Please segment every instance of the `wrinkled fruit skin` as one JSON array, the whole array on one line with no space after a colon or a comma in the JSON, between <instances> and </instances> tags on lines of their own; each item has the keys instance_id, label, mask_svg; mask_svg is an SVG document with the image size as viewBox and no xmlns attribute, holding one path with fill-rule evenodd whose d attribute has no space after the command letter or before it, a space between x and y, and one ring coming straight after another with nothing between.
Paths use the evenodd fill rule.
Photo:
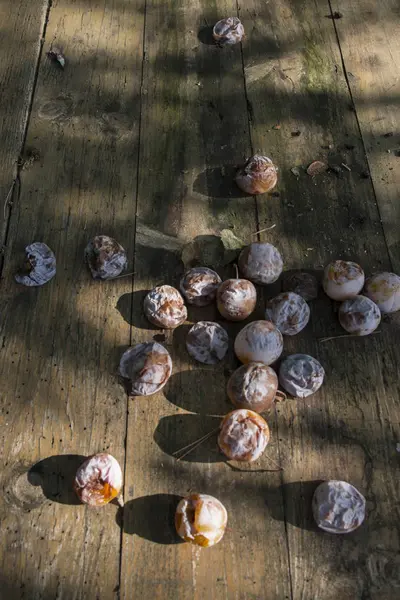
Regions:
<instances>
[{"instance_id":1,"label":"wrinkled fruit skin","mask_svg":"<svg viewBox=\"0 0 400 600\"><path fill-rule=\"evenodd\" d=\"M105 235L100 235L94 237L88 244L85 249L85 259L88 265L94 279L106 280L111 279L120 275L127 265L127 257L126 252L122 246L114 239Z\"/></svg>"},{"instance_id":2,"label":"wrinkled fruit skin","mask_svg":"<svg viewBox=\"0 0 400 600\"><path fill-rule=\"evenodd\" d=\"M365 518L365 510L366 502L364 497L355 487L348 483L343 481L335 481L333 480L324 482L318 486L313 496L312 505L313 515L318 527L330 533L339 534L350 533L359 527L363 522Z\"/></svg>"},{"instance_id":3,"label":"wrinkled fruit skin","mask_svg":"<svg viewBox=\"0 0 400 600\"><path fill-rule=\"evenodd\" d=\"M188 353L196 360L202 363L211 365L216 364L224 358L227 352L229 345L229 340L227 332L218 323L206 321L200 321L191 328L187 336L186 345Z\"/></svg>"},{"instance_id":4,"label":"wrinkled fruit skin","mask_svg":"<svg viewBox=\"0 0 400 600\"><path fill-rule=\"evenodd\" d=\"M366 280L364 292L365 296L376 303L382 313L392 313L400 310L400 276L393 273L384 272L382 273L376 274Z\"/></svg>"},{"instance_id":5,"label":"wrinkled fruit skin","mask_svg":"<svg viewBox=\"0 0 400 600\"><path fill-rule=\"evenodd\" d=\"M241 362L245 364L252 362L260 362L266 365L274 363L279 357L283 350L283 340L281 332L269 321L263 321L261 320L250 323L243 328L236 337L234 347L236 355Z\"/></svg>"},{"instance_id":6,"label":"wrinkled fruit skin","mask_svg":"<svg viewBox=\"0 0 400 600\"><path fill-rule=\"evenodd\" d=\"M257 293L255 287L250 281L243 279L230 279L223 282L219 287L217 293L217 305L219 313L226 319L232 321L242 321L251 315L255 308L257 300Z\"/></svg>"},{"instance_id":7,"label":"wrinkled fruit skin","mask_svg":"<svg viewBox=\"0 0 400 600\"><path fill-rule=\"evenodd\" d=\"M270 435L268 426L265 420L257 413L250 410L241 409L233 411L224 417L222 421L218 438L218 444L222 452L231 460L235 460L243 462L252 462L258 459L264 451L268 443Z\"/></svg>"},{"instance_id":8,"label":"wrinkled fruit skin","mask_svg":"<svg viewBox=\"0 0 400 600\"><path fill-rule=\"evenodd\" d=\"M301 296L307 302L318 297L318 284L317 279L313 275L306 272L297 272L295 273L287 274L283 280L283 291L288 292L293 292Z\"/></svg>"},{"instance_id":9,"label":"wrinkled fruit skin","mask_svg":"<svg viewBox=\"0 0 400 600\"><path fill-rule=\"evenodd\" d=\"M246 193L253 195L262 194L271 191L276 185L278 177L277 176L277 169L270 158L265 156L255 155L249 159L244 166L238 170L235 180L239 188Z\"/></svg>"},{"instance_id":10,"label":"wrinkled fruit skin","mask_svg":"<svg viewBox=\"0 0 400 600\"><path fill-rule=\"evenodd\" d=\"M244 36L244 29L242 24L240 20L236 17L229 17L219 21L214 25L213 30L213 37L216 43L222 46L225 45L232 45L241 42Z\"/></svg>"},{"instance_id":11,"label":"wrinkled fruit skin","mask_svg":"<svg viewBox=\"0 0 400 600\"><path fill-rule=\"evenodd\" d=\"M168 285L163 285L155 288L148 293L144 300L144 312L147 319L154 325L160 328L167 329L173 329L184 323L187 317L187 310L182 297L178 290Z\"/></svg>"},{"instance_id":12,"label":"wrinkled fruit skin","mask_svg":"<svg viewBox=\"0 0 400 600\"><path fill-rule=\"evenodd\" d=\"M310 317L310 308L304 299L299 295L292 292L285 292L268 301L265 314L266 319L274 323L283 335L288 335L290 336L298 334L301 330L305 328L309 321Z\"/></svg>"},{"instance_id":13,"label":"wrinkled fruit skin","mask_svg":"<svg viewBox=\"0 0 400 600\"><path fill-rule=\"evenodd\" d=\"M111 455L106 453L99 453L90 457L78 468L74 482L74 489L82 503L95 507L102 506L108 503L118 496L122 487L122 472L119 464L115 458Z\"/></svg>"},{"instance_id":14,"label":"wrinkled fruit skin","mask_svg":"<svg viewBox=\"0 0 400 600\"><path fill-rule=\"evenodd\" d=\"M216 272L206 267L196 267L187 271L181 280L180 285L180 291L188 303L200 307L206 306L212 303L216 296L218 287L222 280Z\"/></svg>"},{"instance_id":15,"label":"wrinkled fruit skin","mask_svg":"<svg viewBox=\"0 0 400 600\"><path fill-rule=\"evenodd\" d=\"M274 283L279 277L283 268L283 261L279 252L272 244L259 242L255 242L246 247L241 251L238 262L240 270L244 277L254 283L264 285Z\"/></svg>"},{"instance_id":16,"label":"wrinkled fruit skin","mask_svg":"<svg viewBox=\"0 0 400 600\"><path fill-rule=\"evenodd\" d=\"M289 356L282 361L279 372L279 381L282 387L291 395L298 398L305 398L315 393L321 386L324 380L325 372L321 364L314 358L308 355L302 354L295 354Z\"/></svg>"},{"instance_id":17,"label":"wrinkled fruit skin","mask_svg":"<svg viewBox=\"0 0 400 600\"><path fill-rule=\"evenodd\" d=\"M371 334L379 326L381 319L381 313L377 305L367 297L359 295L345 301L340 305L339 312L339 321L342 327L349 333L359 336L363 336Z\"/></svg>"},{"instance_id":18,"label":"wrinkled fruit skin","mask_svg":"<svg viewBox=\"0 0 400 600\"><path fill-rule=\"evenodd\" d=\"M20 272L15 275L15 280L20 284L31 287L35 287L43 285L52 279L56 273L56 258L53 252L46 244L39 242L35 242L25 248L26 258L24 265Z\"/></svg>"},{"instance_id":19,"label":"wrinkled fruit skin","mask_svg":"<svg viewBox=\"0 0 400 600\"><path fill-rule=\"evenodd\" d=\"M172 372L172 360L167 350L160 344L156 342L151 342L139 344L130 348L124 352L121 358L119 368L119 372L122 377L130 382L130 396L148 396L159 392L167 382Z\"/></svg>"},{"instance_id":20,"label":"wrinkled fruit skin","mask_svg":"<svg viewBox=\"0 0 400 600\"><path fill-rule=\"evenodd\" d=\"M328 264L324 271L323 284L323 288L326 294L332 299L338 301L342 301L355 296L360 292L363 287L365 279L364 271L356 262L337 260Z\"/></svg>"},{"instance_id":21,"label":"wrinkled fruit skin","mask_svg":"<svg viewBox=\"0 0 400 600\"><path fill-rule=\"evenodd\" d=\"M177 533L182 539L186 541L202 547L209 547L218 543L224 535L227 523L227 511L221 502L212 496L204 494L191 494L180 501L177 507L175 515L175 525Z\"/></svg>"},{"instance_id":22,"label":"wrinkled fruit skin","mask_svg":"<svg viewBox=\"0 0 400 600\"><path fill-rule=\"evenodd\" d=\"M232 403L238 408L251 410L257 413L261 413L270 409L274 401L278 386L278 378L274 370L268 366L261 363L253 362L239 367L231 376L227 385L227 394Z\"/></svg>"}]
</instances>

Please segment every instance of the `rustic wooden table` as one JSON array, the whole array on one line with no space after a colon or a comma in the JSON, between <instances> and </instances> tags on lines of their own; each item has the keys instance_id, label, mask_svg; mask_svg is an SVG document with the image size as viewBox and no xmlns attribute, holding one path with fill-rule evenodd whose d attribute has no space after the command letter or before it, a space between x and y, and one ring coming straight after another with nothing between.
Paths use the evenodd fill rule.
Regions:
<instances>
[{"instance_id":1,"label":"rustic wooden table","mask_svg":"<svg viewBox=\"0 0 400 600\"><path fill-rule=\"evenodd\" d=\"M399 463L400 417L398 372L400 355L398 315L382 322L381 334L358 339L343 338L331 302L322 294L312 305L312 322L298 337L285 339L285 353L307 352L320 360L328 373L322 390L308 400L282 402L268 418L273 433L270 449L255 465L234 468L221 459L213 439L180 462L172 453L213 428L231 407L224 394L227 377L236 364L233 353L218 368L200 367L185 352L186 325L173 332L157 332L143 319L141 303L146 290L162 282L177 284L182 270L180 246L200 235L217 235L226 228L245 241L260 239L274 243L283 253L286 269L305 268L319 273L327 262L337 257L359 261L368 275L375 270L400 270L400 13L398 0L245 0L14 0L0 0L0 199L8 200L1 212L0 364L2 484L0 516L1 538L0 596L5 599L121 599L394 600L400 589ZM116 376L119 357L128 344L162 339L174 358L174 374L164 392L153 397L128 400ZM315 529L309 506L317 481L328 478L349 480L367 497L367 522L351 536L332 536ZM228 507L229 529L218 547L200 551L175 539L172 520L178 497L192 490L213 494ZM113 505L96 511L77 504L68 484L82 457L101 450L110 451L125 468L125 513ZM99 233L111 234L128 250L133 276L100 284L91 280L82 258L87 240ZM255 152L269 154L280 167L278 192L253 199L241 196L230 181L234 167ZM57 277L41 289L23 288L12 279L26 244L43 240L57 253ZM209 26L221 17L238 14L246 27L245 43L222 49L210 44ZM310 178L303 168L316 159L347 168ZM48 59L46 52L57 45L67 57L64 71ZM190 320L218 318L213 308L190 312ZM262 316L264 299L260 296L257 316ZM226 266L220 275L233 275L232 266ZM226 325L232 337L240 327Z\"/></svg>"}]
</instances>

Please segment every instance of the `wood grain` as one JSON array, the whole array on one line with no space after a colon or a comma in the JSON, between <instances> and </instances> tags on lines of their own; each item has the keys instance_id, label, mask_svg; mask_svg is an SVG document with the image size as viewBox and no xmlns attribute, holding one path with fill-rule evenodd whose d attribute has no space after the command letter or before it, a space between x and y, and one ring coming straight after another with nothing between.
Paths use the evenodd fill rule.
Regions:
<instances>
[{"instance_id":1,"label":"wood grain","mask_svg":"<svg viewBox=\"0 0 400 600\"><path fill-rule=\"evenodd\" d=\"M218 426L221 417L232 408L225 396L226 380L237 364L231 347L227 359L213 369L190 360L184 341L191 323L203 319L219 321L232 339L244 324L227 324L212 307L190 310L187 323L175 331L155 330L144 318L141 305L146 291L161 282L177 286L182 272L181 249L191 241L214 247L209 263L225 278L235 273L217 245L220 233L228 230L248 244L258 230L275 226L259 236L281 248L287 269L305 268L320 277L324 264L335 258L358 260L367 272L398 267L398 231L396 227L397 102L398 6L391 0L384 0L376 7L364 0L343 3L248 0L237 5L247 34L243 46L220 49L210 43L210 27L220 18L237 13L234 0L146 1L55 0L52 4L23 158L35 157L28 168L20 170L20 185L16 188L4 264L0 316L0 436L2 458L0 519L3 534L0 549L0 582L4 597L78 599L185 598L392 600L399 589L398 445L399 441L398 316L383 321L379 334L362 339L341 338L336 306L321 294L312 304L312 322L298 337L285 339L285 353L304 352L317 356L327 371L322 390L305 401L288 400L267 417L273 438L263 458L247 468L225 462L212 438L180 461L173 453ZM0 1L3 58L0 69L3 132L1 190L5 198L21 151L46 10L44 2L10 4ZM367 498L367 518L363 526L351 536L332 536L317 530L310 514L311 498L319 479L350 480ZM128 400L116 377L119 358L127 345L156 339L171 351L175 371L162 394ZM83 456L102 450L110 451L125 468L125 511L111 505L97 512L78 505L70 485ZM201 551L177 539L172 520L180 497L196 490L217 496L229 511L228 531L218 547ZM100 284L92 281L82 260L86 241L99 232L114 236L128 251L135 277ZM279 186L272 193L254 199L241 195L233 183L234 169L254 151L271 156L280 168ZM58 276L40 290L18 287L12 277L23 259L23 248L34 240L47 242L57 255ZM62 47L67 63L64 71L45 56L52 46ZM260 290L255 317L262 318L265 299L279 291L280 284ZM312 160L324 160L331 170L312 179L305 171ZM334 9L342 12L342 19L331 20Z\"/></svg>"},{"instance_id":2,"label":"wood grain","mask_svg":"<svg viewBox=\"0 0 400 600\"><path fill-rule=\"evenodd\" d=\"M279 489L280 474L254 471L276 468L276 446L249 470L234 471L222 460L214 438L179 462L172 453L217 427L221 417L232 408L225 398L226 380L230 369L236 364L231 351L228 360L213 368L191 361L184 347L188 324L173 332L152 330L142 315L142 302L145 291L160 283L178 284L183 268L178 255L160 243L159 247L144 247L138 243L135 254L135 284L133 310L133 340L137 342L161 339L173 356L174 373L163 394L147 398L136 398L130 402L127 446L126 496L121 585L121 598L130 598L133 589L136 596L175 598L290 598L290 588L284 521L268 519L268 505L272 504L282 518L282 499ZM233 183L234 167L251 154L240 46L221 49L209 44L209 29L220 17L236 13L235 2L217 2L214 8L198 0L192 3L147 1L139 180L138 213L140 221L157 231L186 243L199 236L218 234L227 227L247 242L258 228L254 199L243 197ZM225 504L229 515L228 531L220 544L208 550L179 542L174 532L173 515L179 498L192 490L212 494ZM201 319L220 321L232 336L242 325L230 327L217 316L214 307L189 311L189 324ZM274 493L264 494L263 483L266 479L275 485ZM221 274L232 276L235 272L232 266L219 269Z\"/></svg>"},{"instance_id":3,"label":"wood grain","mask_svg":"<svg viewBox=\"0 0 400 600\"><path fill-rule=\"evenodd\" d=\"M335 22L348 80L357 114L378 205L393 268L396 272L400 272L400 237L398 224L400 217L400 210L398 200L400 193L400 129L399 125L400 79L399 69L400 53L400 9L397 0L386 0L376 3L365 0L353 0L348 3L335 0L331 3L333 11L340 11L343 17Z\"/></svg>"},{"instance_id":4,"label":"wood grain","mask_svg":"<svg viewBox=\"0 0 400 600\"><path fill-rule=\"evenodd\" d=\"M18 184L16 180L18 168L18 161L25 135L29 110L32 98L37 64L41 47L41 39L46 17L48 0L35 0L28 3L21 0L11 3L6 0L0 0L0 31L2 51L2 58L0 64L0 103L1 135L0 160L2 167L0 173L0 199L1 204L0 219L0 242L1 248L6 240L6 234L9 212L12 200L18 196ZM10 202L2 209L8 196Z\"/></svg>"},{"instance_id":5,"label":"wood grain","mask_svg":"<svg viewBox=\"0 0 400 600\"><path fill-rule=\"evenodd\" d=\"M83 251L90 237L102 232L115 237L133 257L138 124L143 20L142 3L67 2L53 2L44 50L55 44L63 48L67 63L64 72L43 53L26 146L37 148L40 158L29 170L22 171L20 197L13 209L4 272L0 333L1 345L0 375L2 382L1 444L3 461L1 522L3 531L1 557L2 587L7 598L116 598L119 584L120 529L116 520L118 507L111 505L98 511L77 504L70 492L73 475L82 457L102 450L109 451L123 464L127 405L124 390L119 386L116 375L120 351L129 344L131 328L117 308L119 297L132 289L131 278L101 283L92 281L83 259ZM24 257L23 248L34 240L47 242L57 256L57 276L42 289L24 288L16 284L12 276Z\"/></svg>"}]
</instances>

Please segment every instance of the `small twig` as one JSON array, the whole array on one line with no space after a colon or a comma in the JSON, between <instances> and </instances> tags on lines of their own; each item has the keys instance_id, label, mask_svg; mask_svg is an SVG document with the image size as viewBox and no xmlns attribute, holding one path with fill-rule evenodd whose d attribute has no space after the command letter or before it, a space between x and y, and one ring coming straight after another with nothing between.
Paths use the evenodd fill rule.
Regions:
<instances>
[{"instance_id":1,"label":"small twig","mask_svg":"<svg viewBox=\"0 0 400 600\"><path fill-rule=\"evenodd\" d=\"M340 335L323 338L321 338L317 341L322 342L324 342L329 341L334 339L343 338L356 337L354 338L364 337L354 334L344 334ZM381 330L377 331L375 331L368 335L372 335L381 333Z\"/></svg>"},{"instance_id":2,"label":"small twig","mask_svg":"<svg viewBox=\"0 0 400 600\"><path fill-rule=\"evenodd\" d=\"M237 264L235 262L234 266L236 274L236 279L239 279L239 275L238 268Z\"/></svg>"},{"instance_id":3,"label":"small twig","mask_svg":"<svg viewBox=\"0 0 400 600\"><path fill-rule=\"evenodd\" d=\"M351 172L351 168L349 166L342 162L341 165L344 168L348 171Z\"/></svg>"},{"instance_id":4,"label":"small twig","mask_svg":"<svg viewBox=\"0 0 400 600\"><path fill-rule=\"evenodd\" d=\"M212 436L221 428L219 427L216 428L201 438L174 452L173 455L174 456L179 453L188 448L189 448L185 453L178 458L176 459L179 461L185 457Z\"/></svg>"},{"instance_id":5,"label":"small twig","mask_svg":"<svg viewBox=\"0 0 400 600\"><path fill-rule=\"evenodd\" d=\"M276 394L274 401L277 402L279 402L287 400L287 396L286 393L280 390L278 390L277 389Z\"/></svg>"},{"instance_id":6,"label":"small twig","mask_svg":"<svg viewBox=\"0 0 400 600\"><path fill-rule=\"evenodd\" d=\"M281 466L277 469L243 469L236 467L227 461L226 462L227 466L232 469L232 470L237 472L254 473L260 473L279 472L284 470Z\"/></svg>"},{"instance_id":7,"label":"small twig","mask_svg":"<svg viewBox=\"0 0 400 600\"><path fill-rule=\"evenodd\" d=\"M270 457L266 455L269 460L278 467L277 471L282 471L285 469L282 467L275 461Z\"/></svg>"},{"instance_id":8,"label":"small twig","mask_svg":"<svg viewBox=\"0 0 400 600\"><path fill-rule=\"evenodd\" d=\"M128 273L114 277L113 277L108 280L113 280L122 278L134 275L137 273L134 272L130 272L132 273Z\"/></svg>"},{"instance_id":9,"label":"small twig","mask_svg":"<svg viewBox=\"0 0 400 600\"><path fill-rule=\"evenodd\" d=\"M10 201L16 181L16 179L14 179L12 183L6 198L3 209L4 221L6 218L6 213L7 207L9 204L13 204Z\"/></svg>"},{"instance_id":10,"label":"small twig","mask_svg":"<svg viewBox=\"0 0 400 600\"><path fill-rule=\"evenodd\" d=\"M273 224L273 225L269 227L255 232L256 233L254 233L250 235L255 235L260 234L267 231L271 230L276 227L276 224Z\"/></svg>"}]
</instances>

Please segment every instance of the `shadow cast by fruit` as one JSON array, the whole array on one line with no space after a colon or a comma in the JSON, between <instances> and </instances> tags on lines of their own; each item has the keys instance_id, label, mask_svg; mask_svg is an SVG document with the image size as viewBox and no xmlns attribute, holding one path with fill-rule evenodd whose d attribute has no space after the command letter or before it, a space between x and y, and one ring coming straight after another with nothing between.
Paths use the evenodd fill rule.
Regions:
<instances>
[{"instance_id":1,"label":"shadow cast by fruit","mask_svg":"<svg viewBox=\"0 0 400 600\"><path fill-rule=\"evenodd\" d=\"M124 533L131 535L137 535L142 538L156 543L166 545L183 543L183 541L176 532L174 523L176 507L181 499L180 496L169 494L155 494L137 498L126 503L124 507L119 509L116 519L119 526L123 529Z\"/></svg>"}]
</instances>

